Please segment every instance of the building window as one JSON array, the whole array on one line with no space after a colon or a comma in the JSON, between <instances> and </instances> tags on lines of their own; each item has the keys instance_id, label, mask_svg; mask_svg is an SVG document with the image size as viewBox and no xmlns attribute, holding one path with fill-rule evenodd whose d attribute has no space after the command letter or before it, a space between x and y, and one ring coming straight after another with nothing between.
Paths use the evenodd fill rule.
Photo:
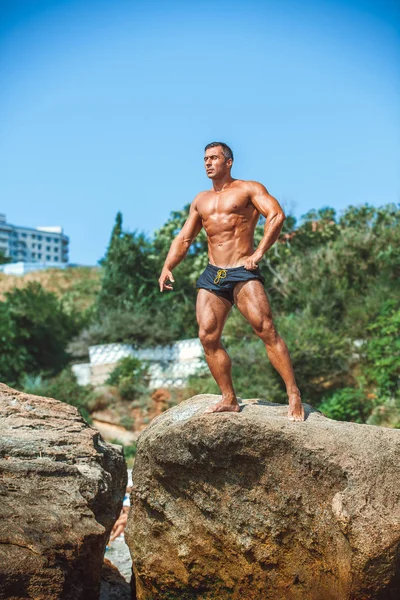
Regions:
<instances>
[{"instance_id":1,"label":"building window","mask_svg":"<svg viewBox=\"0 0 400 600\"><path fill-rule=\"evenodd\" d=\"M49 255L47 255L46 258L47 261L50 261L51 260Z\"/></svg>"},{"instance_id":2,"label":"building window","mask_svg":"<svg viewBox=\"0 0 400 600\"><path fill-rule=\"evenodd\" d=\"M42 238L42 235L38 235L37 238L39 240L43 239Z\"/></svg>"},{"instance_id":3,"label":"building window","mask_svg":"<svg viewBox=\"0 0 400 600\"><path fill-rule=\"evenodd\" d=\"M26 238L26 233L22 233L21 236L21 237Z\"/></svg>"},{"instance_id":4,"label":"building window","mask_svg":"<svg viewBox=\"0 0 400 600\"><path fill-rule=\"evenodd\" d=\"M52 237L51 239L51 237L46 237L46 241L49 242L51 242Z\"/></svg>"},{"instance_id":5,"label":"building window","mask_svg":"<svg viewBox=\"0 0 400 600\"><path fill-rule=\"evenodd\" d=\"M35 239L37 237L35 236L37 235L33 234L31 235L32 239Z\"/></svg>"},{"instance_id":6,"label":"building window","mask_svg":"<svg viewBox=\"0 0 400 600\"><path fill-rule=\"evenodd\" d=\"M38 258L41 259L42 257L42 253L38 253Z\"/></svg>"},{"instance_id":7,"label":"building window","mask_svg":"<svg viewBox=\"0 0 400 600\"><path fill-rule=\"evenodd\" d=\"M35 248L36 246L36 244L34 243L32 243L32 248Z\"/></svg>"},{"instance_id":8,"label":"building window","mask_svg":"<svg viewBox=\"0 0 400 600\"><path fill-rule=\"evenodd\" d=\"M34 258L36 257L36 253L34 252L33 251L31 255L33 259Z\"/></svg>"},{"instance_id":9,"label":"building window","mask_svg":"<svg viewBox=\"0 0 400 600\"><path fill-rule=\"evenodd\" d=\"M58 257L55 256L54 258L54 262L58 262L59 258L58 260Z\"/></svg>"},{"instance_id":10,"label":"building window","mask_svg":"<svg viewBox=\"0 0 400 600\"><path fill-rule=\"evenodd\" d=\"M46 251L48 251L48 253L51 249L51 247L50 246L46 246Z\"/></svg>"},{"instance_id":11,"label":"building window","mask_svg":"<svg viewBox=\"0 0 400 600\"><path fill-rule=\"evenodd\" d=\"M38 244L38 246L37 246L39 250L42 248L42 244Z\"/></svg>"}]
</instances>

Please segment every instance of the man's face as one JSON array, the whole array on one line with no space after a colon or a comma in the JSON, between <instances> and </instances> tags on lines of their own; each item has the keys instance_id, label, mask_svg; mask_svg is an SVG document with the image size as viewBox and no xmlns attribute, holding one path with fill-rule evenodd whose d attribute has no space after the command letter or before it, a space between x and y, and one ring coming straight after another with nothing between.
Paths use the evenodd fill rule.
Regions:
<instances>
[{"instance_id":1,"label":"man's face","mask_svg":"<svg viewBox=\"0 0 400 600\"><path fill-rule=\"evenodd\" d=\"M232 165L232 159L226 159L222 151L222 146L217 146L208 149L205 151L204 162L207 176L211 179L219 179L227 173L229 173L230 169Z\"/></svg>"}]
</instances>

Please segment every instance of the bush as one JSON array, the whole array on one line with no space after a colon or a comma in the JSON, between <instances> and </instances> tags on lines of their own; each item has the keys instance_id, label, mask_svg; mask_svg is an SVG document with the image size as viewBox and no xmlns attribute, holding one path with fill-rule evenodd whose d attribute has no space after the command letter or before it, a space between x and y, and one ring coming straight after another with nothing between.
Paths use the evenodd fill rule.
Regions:
<instances>
[{"instance_id":1,"label":"bush","mask_svg":"<svg viewBox=\"0 0 400 600\"><path fill-rule=\"evenodd\" d=\"M149 409L152 403L151 398L146 394L142 394L139 396L130 403L130 408L134 409L138 409L139 408L143 410L143 412L148 412Z\"/></svg>"},{"instance_id":2,"label":"bush","mask_svg":"<svg viewBox=\"0 0 400 600\"><path fill-rule=\"evenodd\" d=\"M81 414L87 422L91 421L89 410L89 399L92 388L91 386L80 386L77 382L75 377L71 370L67 368L54 378L46 379L41 376L32 377L26 376L22 382L23 391L27 393L53 398L69 404L78 408Z\"/></svg>"},{"instance_id":3,"label":"bush","mask_svg":"<svg viewBox=\"0 0 400 600\"><path fill-rule=\"evenodd\" d=\"M365 423L370 415L374 405L373 401L367 397L364 391L360 389L348 388L343 388L336 391L329 397L324 399L318 408L324 415L332 419L343 421L350 421L358 423Z\"/></svg>"},{"instance_id":4,"label":"bush","mask_svg":"<svg viewBox=\"0 0 400 600\"><path fill-rule=\"evenodd\" d=\"M134 418L126 415L125 415L121 417L120 421L120 425L126 429L131 430L133 430L135 421Z\"/></svg>"},{"instance_id":5,"label":"bush","mask_svg":"<svg viewBox=\"0 0 400 600\"><path fill-rule=\"evenodd\" d=\"M125 343L143 347L170 343L176 339L172 331L165 326L165 314L161 311L154 311L152 307L136 307L134 311L110 309L100 314L73 339L68 346L68 350L75 358L82 359L88 355L88 346L109 343Z\"/></svg>"},{"instance_id":6,"label":"bush","mask_svg":"<svg viewBox=\"0 0 400 600\"><path fill-rule=\"evenodd\" d=\"M128 356L123 358L119 361L107 380L106 383L110 385L116 385L122 398L128 400L133 400L146 390L146 387L148 379L148 367L145 365L138 359L132 356Z\"/></svg>"},{"instance_id":7,"label":"bush","mask_svg":"<svg viewBox=\"0 0 400 600\"><path fill-rule=\"evenodd\" d=\"M87 399L87 405L90 412L100 411L105 409L119 401L119 392L117 387L107 386L101 386L97 387L90 392Z\"/></svg>"},{"instance_id":8,"label":"bush","mask_svg":"<svg viewBox=\"0 0 400 600\"><path fill-rule=\"evenodd\" d=\"M380 308L379 313L374 322L367 327L369 338L366 345L364 357L363 376L368 384L375 387L377 396L390 397L396 395L400 390L400 300L390 299L384 302Z\"/></svg>"},{"instance_id":9,"label":"bush","mask_svg":"<svg viewBox=\"0 0 400 600\"><path fill-rule=\"evenodd\" d=\"M379 401L379 403L373 410L367 422L370 425L375 425L396 428L400 429L400 394L395 397L388 398Z\"/></svg>"},{"instance_id":10,"label":"bush","mask_svg":"<svg viewBox=\"0 0 400 600\"><path fill-rule=\"evenodd\" d=\"M137 445L136 443L132 443L132 444L124 446L124 454L126 458L134 458L137 452Z\"/></svg>"},{"instance_id":11,"label":"bush","mask_svg":"<svg viewBox=\"0 0 400 600\"><path fill-rule=\"evenodd\" d=\"M78 333L80 326L79 319L65 312L62 304L53 293L45 291L38 282L31 282L25 288L19 289L6 293L6 301L2 307L2 311L7 319L8 341L2 348L2 370L8 371L5 363L9 364L9 372L15 371L12 366L17 357L21 361L19 377L21 376L21 371L29 374L45 373L49 375L54 375L60 371L67 365L69 357L66 351L66 346L69 340ZM25 353L21 357L21 347Z\"/></svg>"},{"instance_id":12,"label":"bush","mask_svg":"<svg viewBox=\"0 0 400 600\"><path fill-rule=\"evenodd\" d=\"M352 356L352 341L340 332L336 331L324 317L314 318L304 311L277 317L276 322L278 330L288 345L298 384L305 402L316 405L320 402L327 388L337 385L336 380L346 381L351 378L349 374ZM223 341L232 360L232 373L235 389L238 395L244 398L258 397L281 403L287 403L287 393L283 381L268 359L264 345L238 311L234 310L227 322L224 333ZM189 378L187 394L208 393L220 393L206 366L203 372Z\"/></svg>"},{"instance_id":13,"label":"bush","mask_svg":"<svg viewBox=\"0 0 400 600\"><path fill-rule=\"evenodd\" d=\"M28 351L16 341L18 334L15 322L12 319L6 303L0 301L0 345L1 349L0 354L0 381L8 384L12 386L17 384L17 381L20 380L27 368L30 358Z\"/></svg>"}]
</instances>

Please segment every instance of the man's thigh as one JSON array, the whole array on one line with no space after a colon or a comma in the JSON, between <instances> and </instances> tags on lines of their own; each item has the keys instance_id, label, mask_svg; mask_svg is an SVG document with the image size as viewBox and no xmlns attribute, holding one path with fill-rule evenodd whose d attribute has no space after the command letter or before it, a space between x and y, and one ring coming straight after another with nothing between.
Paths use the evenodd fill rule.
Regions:
<instances>
[{"instance_id":1,"label":"man's thigh","mask_svg":"<svg viewBox=\"0 0 400 600\"><path fill-rule=\"evenodd\" d=\"M258 280L249 280L236 285L234 289L234 300L236 305L239 310L252 326L258 328L264 319L272 319L272 310L266 293L262 283Z\"/></svg>"},{"instance_id":2,"label":"man's thigh","mask_svg":"<svg viewBox=\"0 0 400 600\"><path fill-rule=\"evenodd\" d=\"M204 289L199 289L197 297L196 308L196 315L200 330L204 330L209 332L213 331L220 334L221 333L227 317L230 311L231 305L230 301Z\"/></svg>"}]
</instances>

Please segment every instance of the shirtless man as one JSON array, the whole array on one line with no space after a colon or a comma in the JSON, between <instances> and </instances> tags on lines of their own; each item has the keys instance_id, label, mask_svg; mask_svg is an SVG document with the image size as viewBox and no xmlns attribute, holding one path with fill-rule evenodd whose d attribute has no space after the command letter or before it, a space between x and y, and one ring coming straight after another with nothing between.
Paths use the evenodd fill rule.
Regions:
<instances>
[{"instance_id":1,"label":"shirtless man","mask_svg":"<svg viewBox=\"0 0 400 600\"><path fill-rule=\"evenodd\" d=\"M292 421L304 421L304 411L287 347L275 328L269 302L263 286L264 279L259 270L258 263L264 254L278 238L285 216L277 200L258 182L233 179L231 175L233 156L231 149L223 142L214 142L206 146L204 160L206 173L213 183L213 188L198 194L191 205L188 218L180 232L172 242L159 279L160 291L173 289L170 282L174 282L172 271L185 257L191 244L203 226L207 235L209 264L197 282L198 292L196 310L200 338L209 368L222 394L222 400L204 412L236 412L240 410L234 389L231 374L231 361L221 342L222 331L232 305L236 306L265 344L268 358L281 376L286 386L289 401L288 418ZM254 231L261 213L266 219L263 238L254 251Z\"/></svg>"}]
</instances>

